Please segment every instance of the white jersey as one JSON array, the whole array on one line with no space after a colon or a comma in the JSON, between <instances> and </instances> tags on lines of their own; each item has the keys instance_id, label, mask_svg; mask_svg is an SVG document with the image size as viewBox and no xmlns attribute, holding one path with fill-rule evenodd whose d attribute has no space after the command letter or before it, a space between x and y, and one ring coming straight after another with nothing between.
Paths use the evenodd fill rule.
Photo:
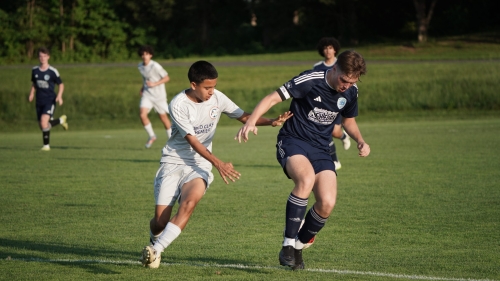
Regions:
<instances>
[{"instance_id":1,"label":"white jersey","mask_svg":"<svg viewBox=\"0 0 500 281\"><path fill-rule=\"evenodd\" d=\"M215 133L216 127L222 112L231 118L238 118L242 116L244 111L240 108L223 93L215 89L213 95L209 100L199 103L194 102L190 100L184 91L176 95L171 101L169 105L169 110L172 121L172 134L162 152L161 163L167 163L189 165L197 165L211 169L211 163L196 152L186 140L184 137L189 134L196 137L209 151L212 151L212 140Z\"/></svg>"},{"instance_id":2,"label":"white jersey","mask_svg":"<svg viewBox=\"0 0 500 281\"><path fill-rule=\"evenodd\" d=\"M151 101L165 100L167 99L165 85L164 83L160 85L153 87L148 87L146 83L147 81L156 82L168 75L165 69L158 63L152 60L146 66L141 62L138 66L139 71L143 78L143 97L149 98Z\"/></svg>"}]
</instances>

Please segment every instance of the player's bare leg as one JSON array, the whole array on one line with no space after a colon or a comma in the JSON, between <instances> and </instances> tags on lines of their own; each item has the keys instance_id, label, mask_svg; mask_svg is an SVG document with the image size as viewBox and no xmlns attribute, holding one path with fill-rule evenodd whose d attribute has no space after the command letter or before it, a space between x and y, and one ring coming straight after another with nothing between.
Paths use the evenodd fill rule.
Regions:
<instances>
[{"instance_id":1,"label":"player's bare leg","mask_svg":"<svg viewBox=\"0 0 500 281\"><path fill-rule=\"evenodd\" d=\"M197 178L183 185L181 192L181 198L178 210L176 214L171 218L170 222L178 226L182 231L188 223L190 217L194 210L196 206L201 199L205 193L206 187L205 181L201 178Z\"/></svg>"},{"instance_id":2,"label":"player's bare leg","mask_svg":"<svg viewBox=\"0 0 500 281\"><path fill-rule=\"evenodd\" d=\"M150 110L149 108L141 107L140 110L140 118L145 130L148 134L149 137L147 142L145 145L146 148L150 148L155 140L156 140L156 136L154 132L150 121L148 117L148 115Z\"/></svg>"},{"instance_id":3,"label":"player's bare leg","mask_svg":"<svg viewBox=\"0 0 500 281\"><path fill-rule=\"evenodd\" d=\"M40 151L50 151L50 132L51 126L49 122L50 120L50 115L46 114L42 114L40 118L39 125L40 128L42 132L43 138L43 146Z\"/></svg>"},{"instance_id":4,"label":"player's bare leg","mask_svg":"<svg viewBox=\"0 0 500 281\"><path fill-rule=\"evenodd\" d=\"M174 206L160 205L156 205L155 212L155 216L150 221L151 241L154 245L154 243L158 238L165 228L170 219L173 207Z\"/></svg>"},{"instance_id":5,"label":"player's bare leg","mask_svg":"<svg viewBox=\"0 0 500 281\"><path fill-rule=\"evenodd\" d=\"M305 267L302 258L302 249L295 249L296 237L298 233L307 208L308 198L314 186L315 180L315 172L309 160L304 155L294 155L287 159L286 168L287 173L294 182L295 185L288 199L286 208L285 235L282 248L279 255L279 260L281 265L289 266L293 269L300 269Z\"/></svg>"}]
</instances>

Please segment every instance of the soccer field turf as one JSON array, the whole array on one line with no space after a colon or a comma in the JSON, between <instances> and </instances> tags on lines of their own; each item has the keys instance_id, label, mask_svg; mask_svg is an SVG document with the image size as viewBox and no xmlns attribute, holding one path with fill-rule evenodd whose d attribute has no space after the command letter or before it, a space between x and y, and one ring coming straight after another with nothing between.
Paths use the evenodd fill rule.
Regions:
<instances>
[{"instance_id":1,"label":"soccer field turf","mask_svg":"<svg viewBox=\"0 0 500 281\"><path fill-rule=\"evenodd\" d=\"M152 186L165 136L157 125L159 139L150 150L142 148L147 137L143 129L84 131L65 131L57 127L51 134L51 152L41 152L41 133L37 132L0 134L0 213L0 280L346 280L500 280L500 119L489 119L398 122L371 122L359 124L365 139L370 145L372 152L368 158L359 158L354 143L348 151L343 150L340 141L336 142L342 168L338 172L339 187L337 204L325 227L319 234L314 245L303 252L307 270L295 272L279 266L278 259L283 230L285 204L293 185L286 177L275 159L275 139L278 128L260 127L258 136L251 136L248 143L238 144L233 138L239 127L218 127L214 143L214 154L225 161L231 161L242 176L237 182L225 185L214 168L215 180L198 206L185 230L163 254L162 265L156 270L142 268L139 261L141 250L149 241L148 226L154 207Z\"/></svg>"}]
</instances>

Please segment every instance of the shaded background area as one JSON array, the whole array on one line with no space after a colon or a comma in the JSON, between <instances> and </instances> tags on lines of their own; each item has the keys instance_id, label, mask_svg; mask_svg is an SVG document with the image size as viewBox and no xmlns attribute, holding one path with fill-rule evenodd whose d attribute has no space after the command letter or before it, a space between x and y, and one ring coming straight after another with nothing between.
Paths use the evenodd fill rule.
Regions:
<instances>
[{"instance_id":1,"label":"shaded background area","mask_svg":"<svg viewBox=\"0 0 500 281\"><path fill-rule=\"evenodd\" d=\"M137 47L143 44L154 45L158 56L167 59L203 55L250 54L314 49L317 42L322 36L333 36L339 39L343 46L354 46L378 43L397 43L411 46L417 42L439 37L481 33L480 40L499 42L500 19L495 14L498 9L498 1L490 0L475 1L469 0L406 0L398 1L380 0L376 1L364 0L147 0L140 1L129 0L26 0L22 1L1 1L0 6L0 63L19 63L33 60L36 56L36 49L42 45L51 48L53 61L78 62L114 61L136 58ZM423 7L419 15L417 7Z\"/></svg>"}]
</instances>

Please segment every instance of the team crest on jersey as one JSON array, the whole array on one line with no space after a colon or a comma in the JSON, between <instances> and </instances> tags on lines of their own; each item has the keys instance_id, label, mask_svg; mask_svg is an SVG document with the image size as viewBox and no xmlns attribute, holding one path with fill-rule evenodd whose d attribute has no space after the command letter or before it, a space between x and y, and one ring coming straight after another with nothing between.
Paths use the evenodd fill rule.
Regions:
<instances>
[{"instance_id":1,"label":"team crest on jersey","mask_svg":"<svg viewBox=\"0 0 500 281\"><path fill-rule=\"evenodd\" d=\"M219 114L219 108L215 107L211 109L210 112L210 117L213 119L217 118L217 117Z\"/></svg>"},{"instance_id":2,"label":"team crest on jersey","mask_svg":"<svg viewBox=\"0 0 500 281\"><path fill-rule=\"evenodd\" d=\"M45 75L44 78L47 82L50 78L50 76L49 75Z\"/></svg>"},{"instance_id":3,"label":"team crest on jersey","mask_svg":"<svg viewBox=\"0 0 500 281\"><path fill-rule=\"evenodd\" d=\"M346 99L342 97L343 98L339 98L337 101L337 106L340 110L341 109L345 106L347 101L346 100Z\"/></svg>"}]
</instances>

